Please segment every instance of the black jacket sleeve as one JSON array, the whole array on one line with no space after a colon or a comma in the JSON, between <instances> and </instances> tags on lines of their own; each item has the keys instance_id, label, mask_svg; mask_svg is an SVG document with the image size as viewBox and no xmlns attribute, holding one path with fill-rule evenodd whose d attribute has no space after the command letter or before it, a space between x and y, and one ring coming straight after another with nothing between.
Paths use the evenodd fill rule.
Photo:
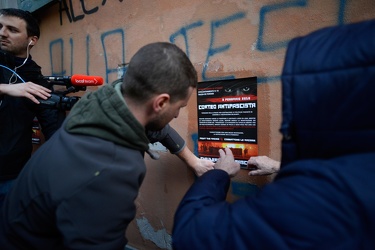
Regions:
<instances>
[{"instance_id":1,"label":"black jacket sleeve","mask_svg":"<svg viewBox=\"0 0 375 250\"><path fill-rule=\"evenodd\" d=\"M186 143L182 137L168 124L161 130L159 131L147 131L147 135L151 143L159 142L165 146L172 154L176 154L178 153L185 147Z\"/></svg>"}]
</instances>

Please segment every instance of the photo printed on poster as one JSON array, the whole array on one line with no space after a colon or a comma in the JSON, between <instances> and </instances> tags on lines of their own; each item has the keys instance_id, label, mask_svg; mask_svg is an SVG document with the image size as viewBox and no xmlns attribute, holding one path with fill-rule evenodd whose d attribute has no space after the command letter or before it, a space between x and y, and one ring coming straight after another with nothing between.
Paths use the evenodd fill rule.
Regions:
<instances>
[{"instance_id":1,"label":"photo printed on poster","mask_svg":"<svg viewBox=\"0 0 375 250\"><path fill-rule=\"evenodd\" d=\"M204 159L208 159L216 162L219 157L219 150L227 147L231 149L236 161L240 163L241 167L247 169L247 162L250 157L258 155L257 134L257 77L246 78L201 82L198 83L197 94L198 120L198 153L200 158Z\"/></svg>"}]
</instances>

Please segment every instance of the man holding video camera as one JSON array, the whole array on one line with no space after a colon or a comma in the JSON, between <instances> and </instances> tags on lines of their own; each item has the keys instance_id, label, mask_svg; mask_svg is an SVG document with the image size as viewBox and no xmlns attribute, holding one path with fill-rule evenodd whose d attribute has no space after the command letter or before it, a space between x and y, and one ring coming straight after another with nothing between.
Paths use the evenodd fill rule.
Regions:
<instances>
[{"instance_id":1,"label":"man holding video camera","mask_svg":"<svg viewBox=\"0 0 375 250\"><path fill-rule=\"evenodd\" d=\"M41 79L41 67L34 62L30 54L30 50L38 41L40 34L40 29L37 21L29 12L18 9L0 9L0 122L0 206L5 195L11 186L13 181L17 176L31 155L32 151L32 125L35 116L41 125L43 134L46 140L57 130L66 113L60 111L41 107L37 99L47 99L50 95L52 88L47 81Z\"/></svg>"}]
</instances>

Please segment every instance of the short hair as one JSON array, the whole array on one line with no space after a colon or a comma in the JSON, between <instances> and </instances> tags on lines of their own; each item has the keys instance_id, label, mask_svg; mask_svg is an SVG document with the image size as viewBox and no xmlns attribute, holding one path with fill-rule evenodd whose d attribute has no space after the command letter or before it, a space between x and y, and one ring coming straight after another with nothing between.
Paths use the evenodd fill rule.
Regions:
<instances>
[{"instance_id":1,"label":"short hair","mask_svg":"<svg viewBox=\"0 0 375 250\"><path fill-rule=\"evenodd\" d=\"M144 46L136 52L136 53L131 59L123 79L122 90L123 95L139 101L145 101L155 95L163 93L169 94L172 102L181 100L187 97L189 87L197 88L197 74L195 69L188 57L181 49L172 43L162 42L155 42Z\"/></svg>"},{"instance_id":2,"label":"short hair","mask_svg":"<svg viewBox=\"0 0 375 250\"><path fill-rule=\"evenodd\" d=\"M26 23L27 36L35 36L39 38L40 38L40 29L39 24L36 18L35 19L31 12L22 10L21 9L11 8L3 8L5 9L0 9L0 15L17 17L25 21Z\"/></svg>"}]
</instances>

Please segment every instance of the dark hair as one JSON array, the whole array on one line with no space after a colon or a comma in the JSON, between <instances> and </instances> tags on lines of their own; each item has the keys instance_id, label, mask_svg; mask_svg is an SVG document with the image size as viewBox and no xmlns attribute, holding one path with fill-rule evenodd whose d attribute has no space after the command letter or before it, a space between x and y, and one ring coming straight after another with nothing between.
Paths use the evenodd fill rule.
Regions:
<instances>
[{"instance_id":1,"label":"dark hair","mask_svg":"<svg viewBox=\"0 0 375 250\"><path fill-rule=\"evenodd\" d=\"M144 101L150 98L154 95L165 93L169 93L172 102L184 99L187 96L189 87L197 88L197 74L191 62L185 53L175 45L167 42L155 42L147 45L138 50L135 55L131 59L124 77L124 81L122 85L122 93L127 96L135 100Z\"/></svg>"},{"instance_id":2,"label":"dark hair","mask_svg":"<svg viewBox=\"0 0 375 250\"><path fill-rule=\"evenodd\" d=\"M40 30L38 21L34 17L29 11L25 11L20 9L10 8L6 8L4 9L0 9L0 15L17 17L25 21L26 23L26 28L28 37L29 36L35 36L40 37Z\"/></svg>"}]
</instances>

